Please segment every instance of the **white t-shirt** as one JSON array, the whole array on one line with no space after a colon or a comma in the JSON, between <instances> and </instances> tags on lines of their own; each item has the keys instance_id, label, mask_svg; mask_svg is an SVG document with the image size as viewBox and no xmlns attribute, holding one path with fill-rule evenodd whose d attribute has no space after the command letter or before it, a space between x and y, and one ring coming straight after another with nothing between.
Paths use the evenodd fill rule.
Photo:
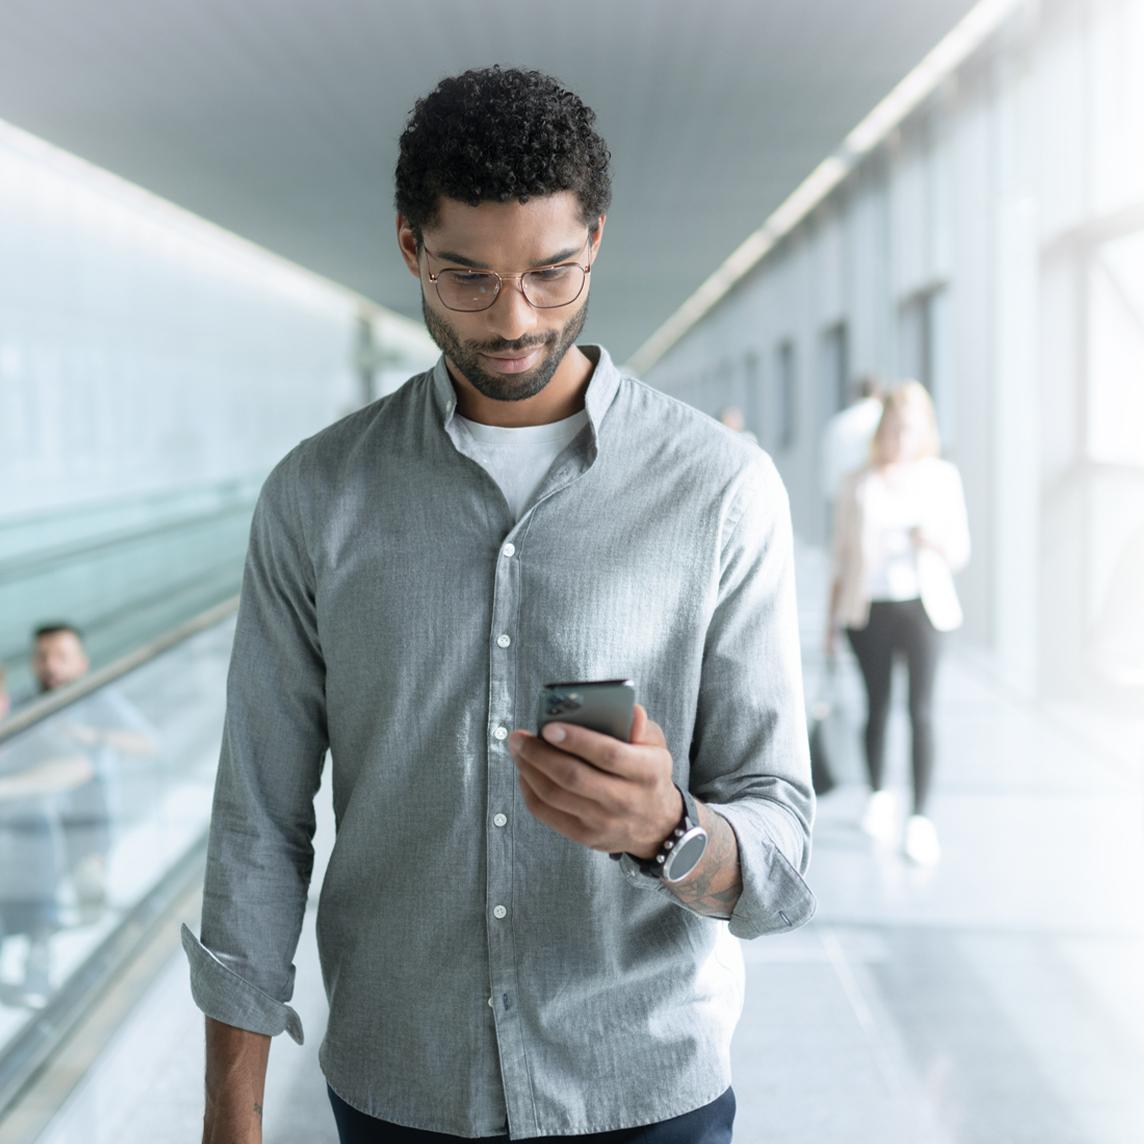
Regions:
<instances>
[{"instance_id":1,"label":"white t-shirt","mask_svg":"<svg viewBox=\"0 0 1144 1144\"><path fill-rule=\"evenodd\" d=\"M867 483L865 509L874 546L867 552L866 575L866 593L869 600L898 601L913 599L921 596L915 546L910 537L910 531L921 524L922 507L916 482L905 480L887 480L879 471L873 471Z\"/></svg>"},{"instance_id":2,"label":"white t-shirt","mask_svg":"<svg viewBox=\"0 0 1144 1144\"><path fill-rule=\"evenodd\" d=\"M478 460L501 488L515 518L519 517L557 457L587 423L588 417L585 409L568 418L544 425L521 427L492 426L472 421L458 414L457 419L473 439Z\"/></svg>"}]
</instances>

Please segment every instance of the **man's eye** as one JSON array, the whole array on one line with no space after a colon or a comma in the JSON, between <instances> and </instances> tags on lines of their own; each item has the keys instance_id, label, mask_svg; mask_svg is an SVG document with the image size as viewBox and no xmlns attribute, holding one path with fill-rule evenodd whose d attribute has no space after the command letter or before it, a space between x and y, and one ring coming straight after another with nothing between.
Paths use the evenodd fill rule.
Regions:
<instances>
[{"instance_id":1,"label":"man's eye","mask_svg":"<svg viewBox=\"0 0 1144 1144\"><path fill-rule=\"evenodd\" d=\"M483 273L469 273L461 271L450 271L451 275L456 283L463 286L474 286L479 287L492 281L491 276Z\"/></svg>"},{"instance_id":2,"label":"man's eye","mask_svg":"<svg viewBox=\"0 0 1144 1144\"><path fill-rule=\"evenodd\" d=\"M570 267L566 265L561 265L552 267L540 269L529 272L531 279L537 283L548 284L556 282L567 276L570 271Z\"/></svg>"}]
</instances>

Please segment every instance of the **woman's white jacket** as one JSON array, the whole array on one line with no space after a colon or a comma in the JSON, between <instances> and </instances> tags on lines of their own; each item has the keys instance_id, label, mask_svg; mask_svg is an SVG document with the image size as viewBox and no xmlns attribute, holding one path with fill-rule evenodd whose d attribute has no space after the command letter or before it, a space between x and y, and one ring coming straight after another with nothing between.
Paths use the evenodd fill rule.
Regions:
<instances>
[{"instance_id":1,"label":"woman's white jacket","mask_svg":"<svg viewBox=\"0 0 1144 1144\"><path fill-rule=\"evenodd\" d=\"M935 457L916 461L909 479L923 507L919 527L927 542L917 547L916 559L921 600L930 620L938 631L949 631L961 626L963 616L952 576L969 562L970 542L963 488L958 470L952 463ZM833 554L833 579L835 586L835 620L845 627L860 629L868 624L870 604L866 588L868 562L876 548L878 522L867 512L870 483L875 470L868 466L850 473L844 480L836 503Z\"/></svg>"}]
</instances>

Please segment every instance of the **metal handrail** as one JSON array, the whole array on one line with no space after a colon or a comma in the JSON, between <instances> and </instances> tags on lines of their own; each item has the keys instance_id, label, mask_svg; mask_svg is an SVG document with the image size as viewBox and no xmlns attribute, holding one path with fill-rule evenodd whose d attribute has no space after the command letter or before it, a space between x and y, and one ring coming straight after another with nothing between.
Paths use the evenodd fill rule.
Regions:
<instances>
[{"instance_id":1,"label":"metal handrail","mask_svg":"<svg viewBox=\"0 0 1144 1144\"><path fill-rule=\"evenodd\" d=\"M107 665L66 686L54 690L11 715L0 723L0 743L44 720L157 657L164 652L226 619L237 611L240 596L234 595Z\"/></svg>"},{"instance_id":2,"label":"metal handrail","mask_svg":"<svg viewBox=\"0 0 1144 1144\"><path fill-rule=\"evenodd\" d=\"M28 510L5 516L0 523L0 532L17 530L51 521L114 511L133 506L149 506L163 502L220 494L225 495L254 483L259 484L265 479L266 469L261 467L247 472L176 488L140 490L132 493L107 495L88 501Z\"/></svg>"},{"instance_id":3,"label":"metal handrail","mask_svg":"<svg viewBox=\"0 0 1144 1144\"><path fill-rule=\"evenodd\" d=\"M229 516L244 515L251 511L256 501L256 491L247 496L209 511L188 514L160 523L125 529L22 554L0 563L0 583L14 581L28 577L45 569L58 569L64 564L77 561L101 552L156 539L171 533L209 524Z\"/></svg>"}]
</instances>

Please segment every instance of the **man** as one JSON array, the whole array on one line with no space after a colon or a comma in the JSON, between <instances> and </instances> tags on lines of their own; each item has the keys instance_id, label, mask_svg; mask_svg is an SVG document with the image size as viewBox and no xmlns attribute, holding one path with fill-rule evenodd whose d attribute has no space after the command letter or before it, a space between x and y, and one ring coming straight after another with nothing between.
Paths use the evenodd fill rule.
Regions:
<instances>
[{"instance_id":1,"label":"man","mask_svg":"<svg viewBox=\"0 0 1144 1144\"><path fill-rule=\"evenodd\" d=\"M63 744L77 744L90 760L90 779L61 796L58 804L72 882L81 920L90 924L98 920L107 903L107 871L112 845L112 825L121 804L121 765L125 759L152 757L157 751L158 736L146 719L114 686L103 686L56 717L56 738ZM90 662L79 627L63 621L41 624L33 634L31 666L42 695L80 681L90 671Z\"/></svg>"},{"instance_id":2,"label":"man","mask_svg":"<svg viewBox=\"0 0 1144 1144\"><path fill-rule=\"evenodd\" d=\"M78 680L88 673L90 664L79 629L69 623L59 622L43 624L33 632L31 666L41 694L45 694Z\"/></svg>"},{"instance_id":3,"label":"man","mask_svg":"<svg viewBox=\"0 0 1144 1144\"><path fill-rule=\"evenodd\" d=\"M852 403L829 419L823 434L821 483L823 494L829 505L834 506L844 476L868 462L871 442L882 415L883 403L883 388L879 379L871 374L859 379L854 387Z\"/></svg>"},{"instance_id":4,"label":"man","mask_svg":"<svg viewBox=\"0 0 1144 1144\"><path fill-rule=\"evenodd\" d=\"M583 102L540 73L493 68L446 80L416 105L401 141L396 190L398 249L420 285L425 322L444 353L434 369L296 447L267 479L255 514L228 686L228 709L212 822L200 942L184 927L195 999L208 1018L206 1141L257 1141L270 1035L303 1030L288 1001L312 861L313 801L327 747L331 750L337 836L321 895L317 932L331 1014L320 1055L342 1141L566 1137L649 1142L729 1140L734 1106L729 1073L730 1037L741 1006L742 965L734 938L789 930L810 918L814 901L803 881L812 815L786 495L769 458L699 413L621 373L601 347L577 347L609 205L608 153ZM564 723L532 734L539 690L546 681L633 678L640 692L629 744ZM676 829L689 838L690 874L667 881Z\"/></svg>"}]
</instances>

